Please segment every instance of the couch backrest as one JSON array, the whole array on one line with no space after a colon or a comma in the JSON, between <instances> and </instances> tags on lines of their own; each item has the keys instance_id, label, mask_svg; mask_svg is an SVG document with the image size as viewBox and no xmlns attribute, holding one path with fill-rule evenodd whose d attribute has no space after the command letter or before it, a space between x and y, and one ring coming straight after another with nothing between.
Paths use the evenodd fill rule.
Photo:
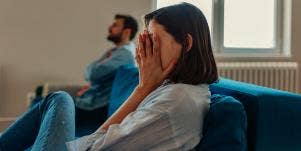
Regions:
<instances>
[{"instance_id":1,"label":"couch backrest","mask_svg":"<svg viewBox=\"0 0 301 151\"><path fill-rule=\"evenodd\" d=\"M137 86L139 81L138 74L138 70L135 66L131 65L124 65L120 67L117 72L113 83L112 86L111 94L109 103L108 112L108 117L110 117L128 97L132 92L136 86Z\"/></svg>"}]
</instances>

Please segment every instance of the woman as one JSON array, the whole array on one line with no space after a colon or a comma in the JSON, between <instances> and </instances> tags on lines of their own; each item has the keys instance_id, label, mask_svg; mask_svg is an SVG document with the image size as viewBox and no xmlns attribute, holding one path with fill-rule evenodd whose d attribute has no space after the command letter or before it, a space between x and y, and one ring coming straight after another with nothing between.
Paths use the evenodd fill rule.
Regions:
<instances>
[{"instance_id":1,"label":"woman","mask_svg":"<svg viewBox=\"0 0 301 151\"><path fill-rule=\"evenodd\" d=\"M67 149L72 150L150 150L188 150L192 149L197 145L201 138L203 121L205 115L209 108L209 99L210 93L207 85L215 82L218 78L216 66L211 46L209 28L206 19L201 11L193 5L186 3L165 7L155 11L145 16L145 23L147 30L140 34L138 38L138 46L136 49L136 59L139 70L139 83L131 95L115 113L94 133L67 143ZM58 149L64 150L64 142L52 140L54 144L62 147ZM70 132L70 136L63 138L67 141L74 136L74 132ZM68 96L62 95L66 97L56 101L70 99ZM41 139L38 134L35 143ZM65 125L73 125L68 122L67 119ZM49 102L46 97L45 102Z\"/></svg>"},{"instance_id":2,"label":"woman","mask_svg":"<svg viewBox=\"0 0 301 151\"><path fill-rule=\"evenodd\" d=\"M78 148L96 150L106 149L111 150L170 150L174 149L187 150L192 149L200 141L203 119L209 107L209 97L208 84L216 81L218 77L215 63L212 51L208 24L202 12L194 6L186 3L163 8L146 15L145 22L147 30L138 37L138 46L136 50L136 56L139 69L139 84L128 99L110 119L108 119L94 135L83 138L67 144L75 150Z\"/></svg>"}]
</instances>

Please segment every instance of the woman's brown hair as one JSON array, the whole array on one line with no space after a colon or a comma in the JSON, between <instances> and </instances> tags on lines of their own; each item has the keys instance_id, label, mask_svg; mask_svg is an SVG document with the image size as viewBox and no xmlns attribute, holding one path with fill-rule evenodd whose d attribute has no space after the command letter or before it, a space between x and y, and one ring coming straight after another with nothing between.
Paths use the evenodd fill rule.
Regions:
<instances>
[{"instance_id":1,"label":"woman's brown hair","mask_svg":"<svg viewBox=\"0 0 301 151\"><path fill-rule=\"evenodd\" d=\"M211 43L210 32L207 21L204 15L201 10L191 4L187 3L182 3L180 4L164 7L148 14L144 16L145 21L145 25L148 26L150 20L154 20L158 23L162 25L168 33L169 33L174 37L176 41L182 45L182 53L176 66L174 70L170 75L169 78L171 81L176 83L195 84L205 83L210 84L218 80L218 76L216 64L213 54ZM193 42L191 49L187 52L188 46L187 37L189 33L192 36Z\"/></svg>"}]
</instances>

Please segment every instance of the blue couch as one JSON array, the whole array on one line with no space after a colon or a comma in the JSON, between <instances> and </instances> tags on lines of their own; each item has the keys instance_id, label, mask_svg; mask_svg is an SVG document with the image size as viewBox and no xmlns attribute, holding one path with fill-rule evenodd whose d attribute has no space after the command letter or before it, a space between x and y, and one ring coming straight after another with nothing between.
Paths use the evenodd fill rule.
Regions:
<instances>
[{"instance_id":1,"label":"blue couch","mask_svg":"<svg viewBox=\"0 0 301 151\"><path fill-rule=\"evenodd\" d=\"M301 95L291 93L258 86L221 78L217 83L210 85L210 90L212 94L211 100L210 109L205 119L203 133L203 138L196 148L196 150L213 151L242 151L246 150L253 151L301 151ZM113 85L110 101L107 110L109 116L123 103L133 90L138 83L138 69L132 66L123 66L117 71Z\"/></svg>"},{"instance_id":2,"label":"blue couch","mask_svg":"<svg viewBox=\"0 0 301 151\"><path fill-rule=\"evenodd\" d=\"M247 114L247 120L248 124L247 133L248 150L253 151L301 151L301 95L259 86L240 82L226 79L221 79L218 83L210 85L210 89L213 94L221 94L234 97L242 103Z\"/></svg>"}]
</instances>

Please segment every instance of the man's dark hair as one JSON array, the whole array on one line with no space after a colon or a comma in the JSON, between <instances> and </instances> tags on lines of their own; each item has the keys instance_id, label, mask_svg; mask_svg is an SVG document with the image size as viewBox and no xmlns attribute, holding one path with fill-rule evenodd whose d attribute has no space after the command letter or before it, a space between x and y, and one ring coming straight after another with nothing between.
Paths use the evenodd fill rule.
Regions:
<instances>
[{"instance_id":1,"label":"man's dark hair","mask_svg":"<svg viewBox=\"0 0 301 151\"><path fill-rule=\"evenodd\" d=\"M165 30L175 38L176 42L182 45L181 55L175 68L169 76L169 78L172 82L190 84L196 84L205 83L210 84L218 80L218 76L216 64L213 54L212 48L211 44L210 33L207 21L202 11L193 5L188 3L182 3L180 4L164 7L148 14L144 16L145 21L145 25L148 26L150 21L153 20L164 27ZM187 36L189 34L192 36L193 42L191 49L187 51L188 47Z\"/></svg>"},{"instance_id":2,"label":"man's dark hair","mask_svg":"<svg viewBox=\"0 0 301 151\"><path fill-rule=\"evenodd\" d=\"M138 28L138 24L136 20L137 19L135 19L131 16L130 15L116 14L115 17L115 19L123 19L124 23L123 21L124 24L123 24L124 29L128 28L132 30L131 31L130 40L132 40L135 36L137 32Z\"/></svg>"}]
</instances>

